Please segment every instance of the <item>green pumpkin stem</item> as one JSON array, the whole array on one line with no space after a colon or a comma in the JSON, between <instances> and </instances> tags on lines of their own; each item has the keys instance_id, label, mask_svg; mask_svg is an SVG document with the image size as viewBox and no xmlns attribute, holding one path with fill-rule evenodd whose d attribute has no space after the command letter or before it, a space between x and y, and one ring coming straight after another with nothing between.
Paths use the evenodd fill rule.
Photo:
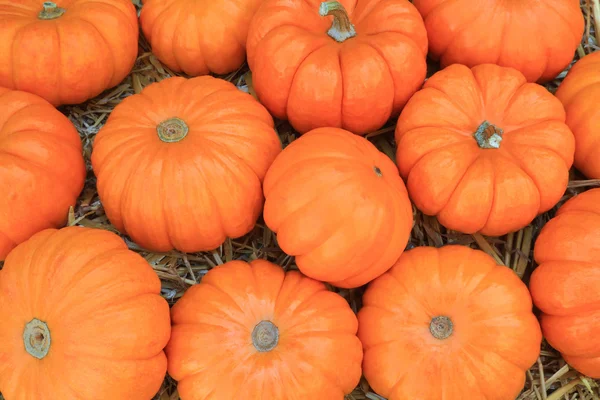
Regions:
<instances>
[{"instance_id":1,"label":"green pumpkin stem","mask_svg":"<svg viewBox=\"0 0 600 400\"><path fill-rule=\"evenodd\" d=\"M43 2L43 10L38 14L38 18L42 20L50 20L58 18L64 14L66 10L57 6L57 4L50 2Z\"/></svg>"},{"instance_id":2,"label":"green pumpkin stem","mask_svg":"<svg viewBox=\"0 0 600 400\"><path fill-rule=\"evenodd\" d=\"M477 143L481 149L496 149L500 148L500 143L503 139L503 130L490 123L484 120L473 135Z\"/></svg>"},{"instance_id":3,"label":"green pumpkin stem","mask_svg":"<svg viewBox=\"0 0 600 400\"><path fill-rule=\"evenodd\" d=\"M25 350L32 356L38 359L42 359L49 353L51 342L51 338L50 331L46 323L35 318L26 324L23 333L23 339Z\"/></svg>"},{"instance_id":4,"label":"green pumpkin stem","mask_svg":"<svg viewBox=\"0 0 600 400\"><path fill-rule=\"evenodd\" d=\"M166 120L160 123L157 127L157 133L160 140L166 143L171 143L178 142L182 140L187 136L189 129L186 123L182 119L174 117Z\"/></svg>"},{"instance_id":5,"label":"green pumpkin stem","mask_svg":"<svg viewBox=\"0 0 600 400\"><path fill-rule=\"evenodd\" d=\"M350 21L349 17L343 5L337 1L325 1L320 4L319 13L322 17L329 16L333 16L333 22L331 27L327 33L330 37L339 42L343 42L348 39L356 36L355 26Z\"/></svg>"}]
</instances>

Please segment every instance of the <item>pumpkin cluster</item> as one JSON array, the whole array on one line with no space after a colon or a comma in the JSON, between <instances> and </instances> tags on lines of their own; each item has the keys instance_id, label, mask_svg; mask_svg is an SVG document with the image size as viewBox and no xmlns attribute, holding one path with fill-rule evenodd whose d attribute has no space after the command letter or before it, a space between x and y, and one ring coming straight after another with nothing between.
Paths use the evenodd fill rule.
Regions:
<instances>
[{"instance_id":1,"label":"pumpkin cluster","mask_svg":"<svg viewBox=\"0 0 600 400\"><path fill-rule=\"evenodd\" d=\"M600 278L600 189L590 190L566 202L540 232L533 251L537 265L528 287L515 273L482 251L459 245L413 248L410 239L416 210L433 217L449 232L500 236L518 231L563 200L572 165L589 178L600 178L600 137L595 122L600 113L600 52L578 60L554 95L541 84L554 79L569 65L583 34L584 20L577 0L550 0L539 2L408 0L145 0L139 15L130 0L62 0L58 2L0 0L0 262L0 391L6 400L99 399L148 400L157 393L167 372L176 382L181 400L284 399L344 399L364 376L373 390L388 399L514 399L524 386L526 373L539 356L543 336L575 370L600 379L600 346L593 336L600 323L600 298L595 289ZM236 259L212 268L170 308L154 269L116 233L65 223L86 183L95 187L110 225L143 252L178 254L211 251L252 231L261 218L298 269L283 268L265 259ZM56 106L82 103L120 84L135 68L139 28L155 56L173 76L151 84L120 101L94 137L89 180L77 128ZM383 153L370 141L392 119L397 154ZM238 72L247 59L255 98L219 76ZM284 149L275 124L286 119L298 136ZM366 285L360 305L349 303L342 294ZM427 57L439 62L441 69L428 77ZM560 39L539 34L550 23Z\"/></svg>"}]
</instances>

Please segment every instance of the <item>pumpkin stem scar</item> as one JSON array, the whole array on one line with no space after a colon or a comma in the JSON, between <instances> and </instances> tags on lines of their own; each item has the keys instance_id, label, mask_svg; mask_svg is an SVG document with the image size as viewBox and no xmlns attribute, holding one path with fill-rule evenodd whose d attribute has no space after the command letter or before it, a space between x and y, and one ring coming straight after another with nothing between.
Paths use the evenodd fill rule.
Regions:
<instances>
[{"instance_id":1,"label":"pumpkin stem scar","mask_svg":"<svg viewBox=\"0 0 600 400\"><path fill-rule=\"evenodd\" d=\"M179 142L187 136L189 129L186 123L182 120L178 118L174 117L166 120L160 123L157 127L157 132L158 136L163 142L170 143Z\"/></svg>"},{"instance_id":2,"label":"pumpkin stem scar","mask_svg":"<svg viewBox=\"0 0 600 400\"><path fill-rule=\"evenodd\" d=\"M272 350L277 346L279 338L279 331L277 327L271 321L263 320L257 324L253 330L252 335L252 340L253 344L257 351L262 352L268 352Z\"/></svg>"},{"instance_id":3,"label":"pumpkin stem scar","mask_svg":"<svg viewBox=\"0 0 600 400\"><path fill-rule=\"evenodd\" d=\"M450 318L445 316L439 316L432 318L429 328L431 334L437 339L442 340L446 339L452 335L453 331L453 324Z\"/></svg>"},{"instance_id":4,"label":"pumpkin stem scar","mask_svg":"<svg viewBox=\"0 0 600 400\"><path fill-rule=\"evenodd\" d=\"M51 343L51 337L49 329L46 323L35 318L28 322L25 326L23 334L23 340L26 351L32 356L38 359L43 359L48 354Z\"/></svg>"},{"instance_id":5,"label":"pumpkin stem scar","mask_svg":"<svg viewBox=\"0 0 600 400\"><path fill-rule=\"evenodd\" d=\"M38 13L38 19L45 20L50 20L58 18L64 14L66 10L57 6L57 4L50 2L43 2L43 10Z\"/></svg>"},{"instance_id":6,"label":"pumpkin stem scar","mask_svg":"<svg viewBox=\"0 0 600 400\"><path fill-rule=\"evenodd\" d=\"M484 120L473 135L478 144L480 148L485 149L496 149L500 148L500 143L503 139L503 130L490 123Z\"/></svg>"},{"instance_id":7,"label":"pumpkin stem scar","mask_svg":"<svg viewBox=\"0 0 600 400\"><path fill-rule=\"evenodd\" d=\"M374 166L373 169L375 173L378 177L382 177L382 171L376 166Z\"/></svg>"},{"instance_id":8,"label":"pumpkin stem scar","mask_svg":"<svg viewBox=\"0 0 600 400\"><path fill-rule=\"evenodd\" d=\"M319 14L324 17L327 16L333 16L333 22L331 27L327 33L330 37L339 42L343 42L348 39L356 36L355 26L350 21L348 14L342 4L337 1L327 1L321 3L319 9Z\"/></svg>"}]
</instances>

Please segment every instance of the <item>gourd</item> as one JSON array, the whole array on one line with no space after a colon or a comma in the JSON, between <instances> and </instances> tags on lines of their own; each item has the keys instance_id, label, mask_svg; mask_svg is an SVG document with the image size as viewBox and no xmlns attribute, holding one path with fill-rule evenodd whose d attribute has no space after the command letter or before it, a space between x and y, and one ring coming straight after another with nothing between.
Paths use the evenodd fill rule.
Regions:
<instances>
[{"instance_id":1,"label":"gourd","mask_svg":"<svg viewBox=\"0 0 600 400\"><path fill-rule=\"evenodd\" d=\"M172 309L172 335L166 350L169 362L168 373L178 381L178 392L182 400L229 399L280 399L295 398L343 400L358 384L361 374L362 348L357 336L357 318L343 297L326 289L324 284L303 276L297 271L286 272L281 268L265 260L256 260L251 262L232 261L211 270L203 277L201 283L188 289Z\"/></svg>"},{"instance_id":2,"label":"gourd","mask_svg":"<svg viewBox=\"0 0 600 400\"><path fill-rule=\"evenodd\" d=\"M72 399L92 400L101 399L149 400L158 391L163 381L168 363L163 350L170 336L169 305L160 295L160 281L152 269L141 256L129 250L119 236L104 230L76 227L70 227L59 230L49 229L38 233L14 249L7 258L0 273L0 317L2 324L0 331L0 390L6 400L21 399L41 400Z\"/></svg>"},{"instance_id":3,"label":"gourd","mask_svg":"<svg viewBox=\"0 0 600 400\"><path fill-rule=\"evenodd\" d=\"M126 233L140 246L153 251L168 251L174 249L189 252L214 249L223 243L227 237L236 238L248 233L254 226L262 209L263 201L261 183L271 162L281 150L281 143L275 130L271 116L252 96L239 90L231 83L207 76L190 79L174 77L149 85L139 94L128 97L114 109L105 125L96 136L92 154L92 165L97 177L98 192L108 219L120 231Z\"/></svg>"},{"instance_id":4,"label":"gourd","mask_svg":"<svg viewBox=\"0 0 600 400\"><path fill-rule=\"evenodd\" d=\"M436 215L441 224L450 229L469 234L479 232L486 235L499 236L526 227L537 215L553 208L562 196L567 186L569 170L573 162L575 141L573 134L565 123L565 111L560 101L540 85L526 82L525 77L515 69L488 64L470 68L460 65L453 65L433 75L408 103L400 116L396 129L397 161L401 176L407 180L407 187L413 203L426 215Z\"/></svg>"}]
</instances>

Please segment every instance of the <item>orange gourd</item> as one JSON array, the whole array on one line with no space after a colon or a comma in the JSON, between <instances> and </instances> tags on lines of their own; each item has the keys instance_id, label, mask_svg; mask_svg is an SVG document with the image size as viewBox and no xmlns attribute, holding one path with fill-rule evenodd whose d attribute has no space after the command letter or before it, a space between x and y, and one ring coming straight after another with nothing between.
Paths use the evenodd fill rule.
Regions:
<instances>
[{"instance_id":1,"label":"orange gourd","mask_svg":"<svg viewBox=\"0 0 600 400\"><path fill-rule=\"evenodd\" d=\"M203 0L145 0L140 16L140 24L146 38L150 43L154 54L173 71L182 72L192 76L205 75L210 72L224 74L232 72L241 67L245 59L246 38L251 18L263 0L241 0L225 1Z\"/></svg>"},{"instance_id":2,"label":"orange gourd","mask_svg":"<svg viewBox=\"0 0 600 400\"><path fill-rule=\"evenodd\" d=\"M542 330L548 343L559 350L567 363L584 374L596 378L600 378L600 341L597 333L600 328L600 295L598 288L600 281L600 189L593 189L569 200L558 211L555 217L546 224L535 242L534 257L539 266L533 272L530 282L530 288L534 303L542 312L541 319Z\"/></svg>"},{"instance_id":3,"label":"orange gourd","mask_svg":"<svg viewBox=\"0 0 600 400\"><path fill-rule=\"evenodd\" d=\"M307 133L288 146L276 159L267 173L264 184L265 203L264 219L268 227L277 234L278 243L283 251L296 257L296 262L300 270L309 277L346 288L361 286L381 274L392 266L406 246L412 226L412 208L404 185L392 161L385 155L377 150L368 140L337 128L320 128Z\"/></svg>"},{"instance_id":4,"label":"orange gourd","mask_svg":"<svg viewBox=\"0 0 600 400\"><path fill-rule=\"evenodd\" d=\"M414 0L413 2L423 16L430 40L429 51L433 59L440 60L443 67L456 63L471 67L482 64L491 63L520 70L530 82L552 80L569 65L582 38L584 30L584 20L578 0L511 1L501 0Z\"/></svg>"},{"instance_id":5,"label":"orange gourd","mask_svg":"<svg viewBox=\"0 0 600 400\"><path fill-rule=\"evenodd\" d=\"M46 101L32 94L0 88L0 260L4 260L9 251L38 231L48 228L62 226L67 220L69 207L74 205L83 187L86 173L80 138L75 128L69 120Z\"/></svg>"},{"instance_id":6,"label":"orange gourd","mask_svg":"<svg viewBox=\"0 0 600 400\"><path fill-rule=\"evenodd\" d=\"M433 75L408 103L400 116L396 130L397 161L401 175L406 179L409 193L416 206L427 215L436 215L441 224L451 229L466 233L480 232L486 235L499 236L525 227L539 214L552 208L562 196L567 186L569 170L573 162L574 136L565 123L565 112L560 102L542 86L527 82L521 73L513 69L488 64L469 68L459 65L453 65Z\"/></svg>"},{"instance_id":7,"label":"orange gourd","mask_svg":"<svg viewBox=\"0 0 600 400\"><path fill-rule=\"evenodd\" d=\"M441 248L419 247L404 253L393 268L372 282L363 296L363 307L359 312L359 335L364 351L363 372L370 385L376 392L389 400L420 399L444 399L448 400L487 399L507 400L516 398L523 387L527 370L533 365L539 355L542 338L538 322L532 311L532 302L527 288L512 270L503 266L498 266L492 258L483 252L462 246L446 246Z\"/></svg>"},{"instance_id":8,"label":"orange gourd","mask_svg":"<svg viewBox=\"0 0 600 400\"><path fill-rule=\"evenodd\" d=\"M576 145L574 165L589 178L600 179L600 130L598 130L598 121L600 117L600 107L598 103L600 96L600 51L586 56L574 65L558 88L556 95L562 102L566 110L566 122L572 130L575 136Z\"/></svg>"},{"instance_id":9,"label":"orange gourd","mask_svg":"<svg viewBox=\"0 0 600 400\"><path fill-rule=\"evenodd\" d=\"M108 218L119 231L125 232L142 247L156 251L168 251L174 248L186 252L215 249L228 237L235 238L247 233L253 228L262 209L263 199L261 183L271 162L282 149L270 115L252 96L239 90L231 83L208 76L188 79L179 77L169 78L146 87L141 93L127 98L115 108L105 125L96 136L92 156L92 165L97 177L98 192Z\"/></svg>"},{"instance_id":10,"label":"orange gourd","mask_svg":"<svg viewBox=\"0 0 600 400\"><path fill-rule=\"evenodd\" d=\"M49 229L37 234L11 251L0 273L0 317L2 324L0 331L0 390L7 400L20 399L37 400L78 399L85 400L110 399L148 400L157 392L163 381L167 363L163 349L170 336L169 305L160 295L160 280L141 256L129 250L121 238L107 231L77 227L70 227L59 230Z\"/></svg>"},{"instance_id":11,"label":"orange gourd","mask_svg":"<svg viewBox=\"0 0 600 400\"><path fill-rule=\"evenodd\" d=\"M358 384L361 374L362 348L356 335L357 319L347 302L339 295L327 290L324 284L303 276L295 270L285 273L283 269L265 260L255 260L249 264L242 261L232 261L209 271L202 279L201 283L190 288L172 309L172 336L166 349L169 362L168 373L178 381L178 392L183 400L230 399L322 399L341 400Z\"/></svg>"},{"instance_id":12,"label":"orange gourd","mask_svg":"<svg viewBox=\"0 0 600 400\"><path fill-rule=\"evenodd\" d=\"M321 2L317 0L267 0L256 14L251 24L247 39L248 61L252 74L253 86L260 100L276 118L288 119L294 128L301 133L320 127L339 127L360 134L378 129L392 116L397 115L410 97L422 84L426 74L427 35L422 19L413 5L405 0L346 0Z\"/></svg>"},{"instance_id":13,"label":"orange gourd","mask_svg":"<svg viewBox=\"0 0 600 400\"><path fill-rule=\"evenodd\" d=\"M54 105L81 103L120 83L130 72L136 59L138 48L138 27L136 11L130 0L59 0L55 3L38 0L0 0L0 86L34 93L44 98Z\"/></svg>"}]
</instances>

